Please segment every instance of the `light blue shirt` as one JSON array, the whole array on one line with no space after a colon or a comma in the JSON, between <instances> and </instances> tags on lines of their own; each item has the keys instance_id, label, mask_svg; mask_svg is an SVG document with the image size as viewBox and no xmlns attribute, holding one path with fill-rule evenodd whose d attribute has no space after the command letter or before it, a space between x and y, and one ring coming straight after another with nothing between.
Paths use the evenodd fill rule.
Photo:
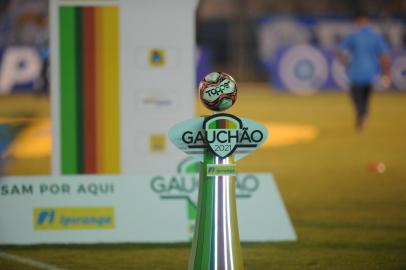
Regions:
<instances>
[{"instance_id":1,"label":"light blue shirt","mask_svg":"<svg viewBox=\"0 0 406 270\"><path fill-rule=\"evenodd\" d=\"M344 37L339 47L350 55L350 60L347 69L347 74L350 80L353 85L361 85L372 84L374 77L380 72L380 55L388 52L388 46L381 35L374 30L369 26L363 26L356 31Z\"/></svg>"}]
</instances>

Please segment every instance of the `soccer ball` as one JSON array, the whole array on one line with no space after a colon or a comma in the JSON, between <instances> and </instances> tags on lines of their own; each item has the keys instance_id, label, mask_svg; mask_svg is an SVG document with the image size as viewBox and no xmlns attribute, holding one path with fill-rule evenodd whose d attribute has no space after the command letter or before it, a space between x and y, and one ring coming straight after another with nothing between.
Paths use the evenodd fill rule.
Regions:
<instances>
[{"instance_id":1,"label":"soccer ball","mask_svg":"<svg viewBox=\"0 0 406 270\"><path fill-rule=\"evenodd\" d=\"M235 80L229 75L225 73L221 72L212 72L205 76L204 78L200 83L198 88L200 94L200 98L205 106L209 109L215 111L223 111L231 107L235 103L237 95L237 86Z\"/></svg>"}]
</instances>

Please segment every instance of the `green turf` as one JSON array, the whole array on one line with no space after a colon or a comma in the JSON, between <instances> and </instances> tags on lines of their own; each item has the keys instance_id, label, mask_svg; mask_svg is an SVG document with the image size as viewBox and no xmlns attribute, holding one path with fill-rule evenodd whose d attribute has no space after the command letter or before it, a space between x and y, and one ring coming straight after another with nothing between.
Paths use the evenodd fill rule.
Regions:
<instances>
[{"instance_id":1,"label":"green turf","mask_svg":"<svg viewBox=\"0 0 406 270\"><path fill-rule=\"evenodd\" d=\"M27 127L31 122L42 118L46 118L50 116L50 109L49 98L42 96L20 95L14 95L10 96L0 96L0 124L6 124L15 125L18 129L20 131ZM5 173L15 175L27 175L50 174L50 157L43 157L45 158L33 159L7 159L7 166L5 169Z\"/></svg>"},{"instance_id":2,"label":"green turf","mask_svg":"<svg viewBox=\"0 0 406 270\"><path fill-rule=\"evenodd\" d=\"M229 112L245 117L264 121L315 125L319 130L319 137L312 142L282 147L261 149L239 162L238 169L242 171L273 172L299 238L298 242L286 243L243 243L245 270L293 269L406 269L406 119L406 94L394 93L380 93L373 96L370 118L365 132L359 135L353 128L353 112L348 96L342 93L328 93L304 97L266 91L259 85L240 85L239 101ZM67 269L186 269L190 246L186 245L92 245L88 246L63 246L1 247L0 250L45 262ZM370 162L377 160L384 162L388 170L383 174L368 172L367 167ZM0 269L31 269L20 264L0 259ZM198 114L208 113L199 104ZM0 99L0 112L2 104Z\"/></svg>"},{"instance_id":3,"label":"green turf","mask_svg":"<svg viewBox=\"0 0 406 270\"><path fill-rule=\"evenodd\" d=\"M0 96L0 117L17 117L15 118L24 117L44 117L49 116L50 110L49 98L42 96L20 95L13 95L11 96Z\"/></svg>"}]
</instances>

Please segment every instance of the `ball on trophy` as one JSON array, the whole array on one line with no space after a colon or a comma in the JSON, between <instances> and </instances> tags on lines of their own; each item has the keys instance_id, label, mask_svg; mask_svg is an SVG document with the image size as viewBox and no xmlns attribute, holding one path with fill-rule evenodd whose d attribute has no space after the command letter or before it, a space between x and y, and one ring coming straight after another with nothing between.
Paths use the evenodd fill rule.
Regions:
<instances>
[{"instance_id":1,"label":"ball on trophy","mask_svg":"<svg viewBox=\"0 0 406 270\"><path fill-rule=\"evenodd\" d=\"M221 72L213 72L206 75L200 83L198 88L200 94L200 98L205 106L209 109L213 111L223 111L231 107L235 103L237 96L237 86L235 80L229 75L225 73Z\"/></svg>"}]
</instances>

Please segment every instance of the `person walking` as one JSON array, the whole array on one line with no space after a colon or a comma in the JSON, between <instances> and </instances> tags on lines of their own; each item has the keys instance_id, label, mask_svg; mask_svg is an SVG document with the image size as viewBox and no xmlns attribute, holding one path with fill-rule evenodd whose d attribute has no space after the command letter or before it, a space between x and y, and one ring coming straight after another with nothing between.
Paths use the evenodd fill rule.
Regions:
<instances>
[{"instance_id":1,"label":"person walking","mask_svg":"<svg viewBox=\"0 0 406 270\"><path fill-rule=\"evenodd\" d=\"M390 62L388 52L388 45L380 34L371 27L368 16L364 13L359 12L356 17L355 22L356 26L356 30L344 37L339 45L338 58L346 67L347 73L351 86L351 96L356 112L356 118L355 127L358 132L364 130L368 114L369 102L373 83L377 74L381 73L381 80L385 85L389 85L390 79Z\"/></svg>"}]
</instances>

